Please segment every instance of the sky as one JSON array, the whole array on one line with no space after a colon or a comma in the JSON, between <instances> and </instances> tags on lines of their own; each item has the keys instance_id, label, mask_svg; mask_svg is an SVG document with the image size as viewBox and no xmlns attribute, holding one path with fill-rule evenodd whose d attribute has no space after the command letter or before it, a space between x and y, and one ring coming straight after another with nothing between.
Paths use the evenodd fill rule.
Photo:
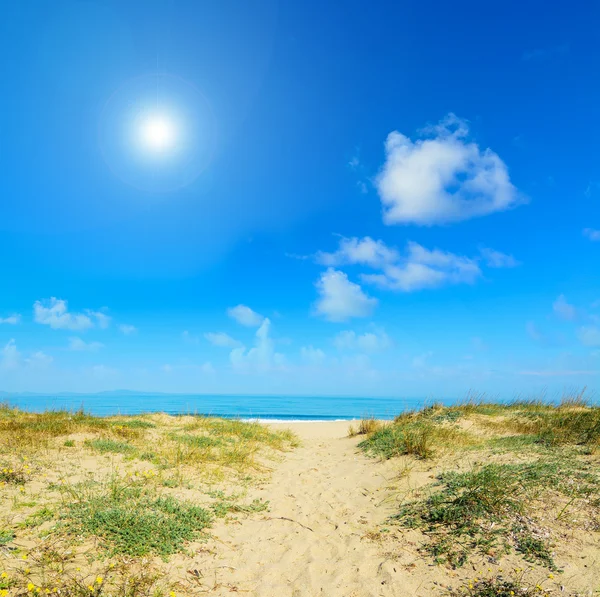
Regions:
<instances>
[{"instance_id":1,"label":"sky","mask_svg":"<svg viewBox=\"0 0 600 597\"><path fill-rule=\"evenodd\" d=\"M502 395L597 391L600 377L600 118L599 4L588 1L549 5L545 2L373 2L149 0L57 1L24 0L1 3L0 29L0 391L87 392L120 389L160 392L435 397L461 396L470 391Z\"/></svg>"}]
</instances>

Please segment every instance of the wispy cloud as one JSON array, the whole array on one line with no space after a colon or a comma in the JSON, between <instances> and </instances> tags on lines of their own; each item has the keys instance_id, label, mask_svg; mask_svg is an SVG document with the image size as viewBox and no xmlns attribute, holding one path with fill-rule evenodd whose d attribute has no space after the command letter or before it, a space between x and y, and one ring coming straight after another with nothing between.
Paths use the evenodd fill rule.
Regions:
<instances>
[{"instance_id":1,"label":"wispy cloud","mask_svg":"<svg viewBox=\"0 0 600 597\"><path fill-rule=\"evenodd\" d=\"M104 344L97 342L86 342L78 337L69 337L69 349L73 351L96 351L104 347Z\"/></svg>"},{"instance_id":2,"label":"wispy cloud","mask_svg":"<svg viewBox=\"0 0 600 597\"><path fill-rule=\"evenodd\" d=\"M588 228L583 229L583 235L589 239L590 240L595 242L600 241L600 230Z\"/></svg>"},{"instance_id":3,"label":"wispy cloud","mask_svg":"<svg viewBox=\"0 0 600 597\"><path fill-rule=\"evenodd\" d=\"M404 292L411 292L424 289L437 288L449 284L474 283L481 275L481 270L476 260L437 249L429 250L415 242L409 242L407 246L407 253L399 263L386 265L381 274L363 274L362 279L366 282L376 285L382 288Z\"/></svg>"},{"instance_id":4,"label":"wispy cloud","mask_svg":"<svg viewBox=\"0 0 600 597\"><path fill-rule=\"evenodd\" d=\"M595 347L600 346L600 327L591 325L592 326L583 326L579 327L577 331L577 335L580 341L583 345L588 346Z\"/></svg>"},{"instance_id":5,"label":"wispy cloud","mask_svg":"<svg viewBox=\"0 0 600 597\"><path fill-rule=\"evenodd\" d=\"M376 180L376 185L384 210L384 223L389 224L406 224L431 225L462 221L513 208L527 200L510 181L507 167L498 155L489 148L482 151L476 143L467 140L469 132L468 122L451 113L437 125L428 127L421 132L427 137L414 140L395 130L389 134L385 144L386 160Z\"/></svg>"},{"instance_id":6,"label":"wispy cloud","mask_svg":"<svg viewBox=\"0 0 600 597\"><path fill-rule=\"evenodd\" d=\"M8 316L4 318L0 318L0 324L16 325L20 323L21 319L21 315L16 313Z\"/></svg>"},{"instance_id":7,"label":"wispy cloud","mask_svg":"<svg viewBox=\"0 0 600 597\"><path fill-rule=\"evenodd\" d=\"M0 354L0 368L5 370L9 370L16 369L19 365L21 358L20 352L18 350L14 339L10 339L7 343L3 348Z\"/></svg>"},{"instance_id":8,"label":"wispy cloud","mask_svg":"<svg viewBox=\"0 0 600 597\"><path fill-rule=\"evenodd\" d=\"M513 268L518 266L521 264L511 255L507 254L488 248L481 248L480 252L487 266L491 268Z\"/></svg>"},{"instance_id":9,"label":"wispy cloud","mask_svg":"<svg viewBox=\"0 0 600 597\"><path fill-rule=\"evenodd\" d=\"M576 319L577 315L577 310L573 305L568 303L564 294L561 294L556 300L553 304L553 310L556 315L560 318L566 320L572 320Z\"/></svg>"},{"instance_id":10,"label":"wispy cloud","mask_svg":"<svg viewBox=\"0 0 600 597\"><path fill-rule=\"evenodd\" d=\"M127 324L121 324L117 327L119 327L119 331L125 335L129 335L133 334L137 332L137 328L135 326Z\"/></svg>"},{"instance_id":11,"label":"wispy cloud","mask_svg":"<svg viewBox=\"0 0 600 597\"><path fill-rule=\"evenodd\" d=\"M346 330L337 334L333 341L334 344L338 350L357 350L364 352L371 353L386 350L392 346L391 340L384 330L379 329L375 329L371 332L366 332L362 334L358 334L351 330Z\"/></svg>"},{"instance_id":12,"label":"wispy cloud","mask_svg":"<svg viewBox=\"0 0 600 597\"><path fill-rule=\"evenodd\" d=\"M265 318L246 305L240 304L235 307L227 309L227 315L240 324L249 327L259 327Z\"/></svg>"},{"instance_id":13,"label":"wispy cloud","mask_svg":"<svg viewBox=\"0 0 600 597\"><path fill-rule=\"evenodd\" d=\"M328 267L315 284L319 297L315 304L315 313L322 316L331 321L338 322L357 317L366 317L370 315L377 304L378 300L365 294L359 285L350 281L345 273Z\"/></svg>"},{"instance_id":14,"label":"wispy cloud","mask_svg":"<svg viewBox=\"0 0 600 597\"><path fill-rule=\"evenodd\" d=\"M233 338L227 334L223 332L208 332L204 334L205 339L215 346L220 347L230 348L234 348L244 346L241 342Z\"/></svg>"}]
</instances>

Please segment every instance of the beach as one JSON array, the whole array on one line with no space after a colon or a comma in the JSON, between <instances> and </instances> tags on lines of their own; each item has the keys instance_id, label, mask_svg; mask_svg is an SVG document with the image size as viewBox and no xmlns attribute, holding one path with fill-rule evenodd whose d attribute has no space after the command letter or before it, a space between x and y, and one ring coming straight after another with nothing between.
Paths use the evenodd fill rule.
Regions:
<instances>
[{"instance_id":1,"label":"beach","mask_svg":"<svg viewBox=\"0 0 600 597\"><path fill-rule=\"evenodd\" d=\"M159 414L104 418L68 412L34 414L3 407L0 413L2 440L0 456L0 568L2 597L18 597L32 593L100 597L177 597L239 593L262 597L396 597L514 595L592 596L600 575L597 409L576 405L483 405L431 408L401 416L394 423L374 419L349 421L253 422ZM553 445L538 443L553 425Z\"/></svg>"}]
</instances>

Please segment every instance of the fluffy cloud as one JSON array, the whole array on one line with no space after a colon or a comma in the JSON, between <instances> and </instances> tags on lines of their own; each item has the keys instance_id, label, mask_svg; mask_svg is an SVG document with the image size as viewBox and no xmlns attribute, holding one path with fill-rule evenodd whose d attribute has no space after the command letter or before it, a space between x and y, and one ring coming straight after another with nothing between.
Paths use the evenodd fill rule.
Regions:
<instances>
[{"instance_id":1,"label":"fluffy cloud","mask_svg":"<svg viewBox=\"0 0 600 597\"><path fill-rule=\"evenodd\" d=\"M472 259L436 249L429 250L414 242L409 242L407 246L407 254L399 263L386 265L381 274L366 274L362 276L363 280L383 288L405 292L410 292L430 288L436 288L444 285L465 283L472 284L482 273L476 259Z\"/></svg>"},{"instance_id":2,"label":"fluffy cloud","mask_svg":"<svg viewBox=\"0 0 600 597\"><path fill-rule=\"evenodd\" d=\"M350 281L345 273L329 267L327 272L323 272L316 283L316 287L320 297L315 304L315 312L331 321L343 321L353 317L365 317L369 316L377 304L377 299L368 296L364 293L359 285Z\"/></svg>"},{"instance_id":3,"label":"fluffy cloud","mask_svg":"<svg viewBox=\"0 0 600 597\"><path fill-rule=\"evenodd\" d=\"M424 130L425 137L414 141L397 131L390 132L385 143L386 161L376 180L376 186L383 205L385 223L430 225L461 221L513 208L523 202L524 198L510 181L507 168L498 155L489 148L482 151L476 143L467 140L469 130L467 122L450 113L439 125Z\"/></svg>"},{"instance_id":4,"label":"fluffy cloud","mask_svg":"<svg viewBox=\"0 0 600 597\"><path fill-rule=\"evenodd\" d=\"M20 322L21 318L21 314L14 314L10 315L5 318L0 318L0 324L3 324L16 325Z\"/></svg>"},{"instance_id":5,"label":"fluffy cloud","mask_svg":"<svg viewBox=\"0 0 600 597\"><path fill-rule=\"evenodd\" d=\"M512 268L521 265L514 257L492 249L486 248L482 248L480 252L487 266L491 268Z\"/></svg>"},{"instance_id":6,"label":"fluffy cloud","mask_svg":"<svg viewBox=\"0 0 600 597\"><path fill-rule=\"evenodd\" d=\"M283 366L285 360L282 354L275 352L273 340L269 336L271 322L268 318L264 318L255 336L255 343L254 347L248 350L243 346L233 349L230 354L230 361L234 369L242 372L257 371L262 372Z\"/></svg>"},{"instance_id":7,"label":"fluffy cloud","mask_svg":"<svg viewBox=\"0 0 600 597\"><path fill-rule=\"evenodd\" d=\"M302 360L309 364L313 365L317 365L321 364L325 361L326 357L325 353L321 349L315 348L312 345L307 347L301 347L300 354Z\"/></svg>"},{"instance_id":8,"label":"fluffy cloud","mask_svg":"<svg viewBox=\"0 0 600 597\"><path fill-rule=\"evenodd\" d=\"M334 339L334 344L338 350L357 350L365 352L375 352L385 350L391 347L392 343L388 335L382 330L376 330L362 334L356 334L356 332L347 330L339 333Z\"/></svg>"},{"instance_id":9,"label":"fluffy cloud","mask_svg":"<svg viewBox=\"0 0 600 597\"><path fill-rule=\"evenodd\" d=\"M135 326L127 324L120 324L119 327L119 331L125 335L130 335L136 332L137 332L137 328Z\"/></svg>"},{"instance_id":10,"label":"fluffy cloud","mask_svg":"<svg viewBox=\"0 0 600 597\"><path fill-rule=\"evenodd\" d=\"M556 315L562 319L567 320L574 320L577 316L577 312L574 306L568 303L565 296L562 293L556 300L553 304L553 310Z\"/></svg>"},{"instance_id":11,"label":"fluffy cloud","mask_svg":"<svg viewBox=\"0 0 600 597\"><path fill-rule=\"evenodd\" d=\"M582 326L577 330L577 334L580 342L586 346L591 346L593 347L600 346L600 327L594 326Z\"/></svg>"},{"instance_id":12,"label":"fluffy cloud","mask_svg":"<svg viewBox=\"0 0 600 597\"><path fill-rule=\"evenodd\" d=\"M34 305L34 320L38 323L48 325L53 329L85 330L94 326L92 319L87 315L79 313L69 313L67 307L67 302L53 297L46 301L36 301Z\"/></svg>"},{"instance_id":13,"label":"fluffy cloud","mask_svg":"<svg viewBox=\"0 0 600 597\"><path fill-rule=\"evenodd\" d=\"M209 332L204 334L205 339L215 346L222 347L230 348L234 348L241 347L242 343L236 340L227 334L222 332L217 332L215 333Z\"/></svg>"},{"instance_id":14,"label":"fluffy cloud","mask_svg":"<svg viewBox=\"0 0 600 597\"><path fill-rule=\"evenodd\" d=\"M69 349L73 351L96 351L104 346L101 342L86 342L78 337L70 337L69 340Z\"/></svg>"},{"instance_id":15,"label":"fluffy cloud","mask_svg":"<svg viewBox=\"0 0 600 597\"><path fill-rule=\"evenodd\" d=\"M227 310L228 317L229 316L240 324L249 327L257 327L261 325L265 318L248 307L241 304Z\"/></svg>"},{"instance_id":16,"label":"fluffy cloud","mask_svg":"<svg viewBox=\"0 0 600 597\"><path fill-rule=\"evenodd\" d=\"M316 255L316 262L323 265L336 267L351 264L359 264L369 266L376 269L381 268L390 263L396 262L400 259L400 255L396 249L390 248L382 241L366 237L359 239L355 237L351 238L342 237L339 244L338 250L333 253L319 252Z\"/></svg>"},{"instance_id":17,"label":"fluffy cloud","mask_svg":"<svg viewBox=\"0 0 600 597\"><path fill-rule=\"evenodd\" d=\"M592 241L600 241L600 230L593 229L589 228L585 228L583 231L583 235L585 236Z\"/></svg>"}]
</instances>

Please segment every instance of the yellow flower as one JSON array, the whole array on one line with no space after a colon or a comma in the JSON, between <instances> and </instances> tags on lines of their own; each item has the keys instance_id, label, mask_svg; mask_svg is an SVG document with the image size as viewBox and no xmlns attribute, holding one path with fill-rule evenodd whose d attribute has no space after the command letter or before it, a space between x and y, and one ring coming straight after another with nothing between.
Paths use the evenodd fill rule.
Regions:
<instances>
[{"instance_id":1,"label":"yellow flower","mask_svg":"<svg viewBox=\"0 0 600 597\"><path fill-rule=\"evenodd\" d=\"M101 576L97 576L96 581L96 583L100 585L103 581L103 577Z\"/></svg>"},{"instance_id":2,"label":"yellow flower","mask_svg":"<svg viewBox=\"0 0 600 597\"><path fill-rule=\"evenodd\" d=\"M0 575L0 579L1 578L5 579L8 578L8 574L6 572L2 572Z\"/></svg>"},{"instance_id":3,"label":"yellow flower","mask_svg":"<svg viewBox=\"0 0 600 597\"><path fill-rule=\"evenodd\" d=\"M87 587L90 592L94 592L94 587L90 585Z\"/></svg>"},{"instance_id":4,"label":"yellow flower","mask_svg":"<svg viewBox=\"0 0 600 597\"><path fill-rule=\"evenodd\" d=\"M36 587L35 591L36 593L40 593L41 592L41 588L40 587Z\"/></svg>"},{"instance_id":5,"label":"yellow flower","mask_svg":"<svg viewBox=\"0 0 600 597\"><path fill-rule=\"evenodd\" d=\"M473 589L474 588L472 583L471 582L468 586L469 589Z\"/></svg>"},{"instance_id":6,"label":"yellow flower","mask_svg":"<svg viewBox=\"0 0 600 597\"><path fill-rule=\"evenodd\" d=\"M27 555L25 554L24 553L21 557L22 560L27 560Z\"/></svg>"},{"instance_id":7,"label":"yellow flower","mask_svg":"<svg viewBox=\"0 0 600 597\"><path fill-rule=\"evenodd\" d=\"M554 577L554 576L551 572L549 575L548 573L548 578L551 579L555 578Z\"/></svg>"},{"instance_id":8,"label":"yellow flower","mask_svg":"<svg viewBox=\"0 0 600 597\"><path fill-rule=\"evenodd\" d=\"M542 589L542 588L538 583L535 588L539 591L543 590Z\"/></svg>"},{"instance_id":9,"label":"yellow flower","mask_svg":"<svg viewBox=\"0 0 600 597\"><path fill-rule=\"evenodd\" d=\"M76 571L81 571L81 569L82 568L78 567L77 566Z\"/></svg>"},{"instance_id":10,"label":"yellow flower","mask_svg":"<svg viewBox=\"0 0 600 597\"><path fill-rule=\"evenodd\" d=\"M8 590L0 590L0 597L7 597L8 595Z\"/></svg>"},{"instance_id":11,"label":"yellow flower","mask_svg":"<svg viewBox=\"0 0 600 597\"><path fill-rule=\"evenodd\" d=\"M29 592L31 592L35 589L35 585L33 583L29 582L27 586Z\"/></svg>"},{"instance_id":12,"label":"yellow flower","mask_svg":"<svg viewBox=\"0 0 600 597\"><path fill-rule=\"evenodd\" d=\"M25 574L29 574L30 573L30 569L29 568L25 568L24 571Z\"/></svg>"},{"instance_id":13,"label":"yellow flower","mask_svg":"<svg viewBox=\"0 0 600 597\"><path fill-rule=\"evenodd\" d=\"M49 594L51 593L50 589L47 588L44 590L45 594Z\"/></svg>"},{"instance_id":14,"label":"yellow flower","mask_svg":"<svg viewBox=\"0 0 600 597\"><path fill-rule=\"evenodd\" d=\"M169 596L170 597L176 597L176 593L174 591L170 591Z\"/></svg>"}]
</instances>

